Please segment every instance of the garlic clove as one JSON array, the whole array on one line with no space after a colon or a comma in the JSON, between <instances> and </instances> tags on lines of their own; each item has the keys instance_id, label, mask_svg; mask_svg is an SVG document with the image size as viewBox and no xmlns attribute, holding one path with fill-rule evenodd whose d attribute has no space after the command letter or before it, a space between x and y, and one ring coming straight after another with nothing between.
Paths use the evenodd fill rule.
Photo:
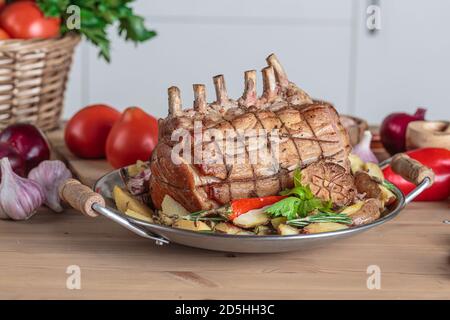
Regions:
<instances>
[{"instance_id":1,"label":"garlic clove","mask_svg":"<svg viewBox=\"0 0 450 320\"><path fill-rule=\"evenodd\" d=\"M61 161L57 160L45 160L36 167L29 172L28 178L35 181L39 183L44 190L45 194L45 204L51 209L56 212L62 212L63 209L60 203L60 199L58 191L58 188L61 183L71 178L72 176L71 172L67 168L65 164Z\"/></svg>"},{"instance_id":2,"label":"garlic clove","mask_svg":"<svg viewBox=\"0 0 450 320\"><path fill-rule=\"evenodd\" d=\"M2 219L25 220L31 217L42 204L45 197L43 189L37 182L21 177L15 174L12 169L8 158L5 157L0 160L0 166L2 175L2 179L0 185L0 218Z\"/></svg>"},{"instance_id":3,"label":"garlic clove","mask_svg":"<svg viewBox=\"0 0 450 320\"><path fill-rule=\"evenodd\" d=\"M378 160L372 151L370 146L372 138L372 133L368 130L367 129L364 133L362 140L355 146L353 148L352 153L359 156L364 162L372 162L377 164L379 162Z\"/></svg>"}]
</instances>

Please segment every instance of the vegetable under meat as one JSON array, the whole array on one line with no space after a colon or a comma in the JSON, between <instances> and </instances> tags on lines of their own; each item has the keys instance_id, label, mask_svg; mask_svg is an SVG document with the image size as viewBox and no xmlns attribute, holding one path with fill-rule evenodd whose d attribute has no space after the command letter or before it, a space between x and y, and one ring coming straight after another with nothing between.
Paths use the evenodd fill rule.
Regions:
<instances>
[{"instance_id":1,"label":"vegetable under meat","mask_svg":"<svg viewBox=\"0 0 450 320\"><path fill-rule=\"evenodd\" d=\"M300 233L299 229L296 228L286 224L279 224L277 228L278 233L281 235L296 235Z\"/></svg>"},{"instance_id":2,"label":"vegetable under meat","mask_svg":"<svg viewBox=\"0 0 450 320\"><path fill-rule=\"evenodd\" d=\"M314 223L310 224L303 229L303 233L308 234L321 233L325 232L329 232L341 230L350 228L346 225L340 224L341 223L329 222L322 222L320 223Z\"/></svg>"},{"instance_id":3,"label":"vegetable under meat","mask_svg":"<svg viewBox=\"0 0 450 320\"><path fill-rule=\"evenodd\" d=\"M287 197L285 196L266 196L268 197L251 198L247 198L235 200L231 201L231 210L232 212L229 217L230 220L233 220L240 215L255 209L259 209L266 206L271 205Z\"/></svg>"},{"instance_id":4,"label":"vegetable under meat","mask_svg":"<svg viewBox=\"0 0 450 320\"><path fill-rule=\"evenodd\" d=\"M162 210L158 211L158 215L152 218L154 222L191 231L202 232L214 232L231 235L257 235L261 236L277 234L284 235L308 234L335 231L370 223L378 219L384 207L396 200L395 194L390 190L394 187L382 177L382 173L376 165L362 162L352 178L356 182L351 186L360 193L352 199L352 205L345 207L339 207L330 201L325 201L314 194L309 185L305 183L300 170L295 170L293 176L294 188L282 191L281 195L233 200L230 204L217 208L190 213L179 203L167 194L162 202ZM149 221L152 217L142 216L142 212L134 209L143 203L136 201L129 201L130 195L117 186L115 190L115 196L118 207L134 218Z\"/></svg>"},{"instance_id":5,"label":"vegetable under meat","mask_svg":"<svg viewBox=\"0 0 450 320\"><path fill-rule=\"evenodd\" d=\"M264 208L252 210L235 218L233 221L234 224L245 229L253 228L262 225L269 223L270 219L268 215L265 211L266 211L267 207L264 207Z\"/></svg>"}]
</instances>

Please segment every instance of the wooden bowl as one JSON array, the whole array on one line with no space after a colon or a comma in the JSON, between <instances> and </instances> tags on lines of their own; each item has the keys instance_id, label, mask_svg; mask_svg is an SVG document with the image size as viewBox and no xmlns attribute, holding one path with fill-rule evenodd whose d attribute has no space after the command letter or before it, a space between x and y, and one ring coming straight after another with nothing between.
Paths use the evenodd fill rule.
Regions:
<instances>
[{"instance_id":1,"label":"wooden bowl","mask_svg":"<svg viewBox=\"0 0 450 320\"><path fill-rule=\"evenodd\" d=\"M369 129L368 123L364 120L359 118L348 115L340 115L340 119L342 124L346 129L349 135L350 139L350 143L353 147L354 146L360 142L363 136L364 132L365 131Z\"/></svg>"},{"instance_id":2,"label":"wooden bowl","mask_svg":"<svg viewBox=\"0 0 450 320\"><path fill-rule=\"evenodd\" d=\"M450 149L450 123L446 121L414 121L408 124L406 135L406 146L407 150L419 148L432 147L445 148Z\"/></svg>"}]
</instances>

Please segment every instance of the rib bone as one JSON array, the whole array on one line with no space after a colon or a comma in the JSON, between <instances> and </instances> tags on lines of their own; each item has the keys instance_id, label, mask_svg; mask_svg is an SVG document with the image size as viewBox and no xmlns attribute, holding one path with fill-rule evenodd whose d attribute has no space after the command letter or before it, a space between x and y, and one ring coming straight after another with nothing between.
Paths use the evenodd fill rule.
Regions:
<instances>
[{"instance_id":1,"label":"rib bone","mask_svg":"<svg viewBox=\"0 0 450 320\"><path fill-rule=\"evenodd\" d=\"M274 70L272 66L262 69L263 81L263 86L264 92L263 96L269 101L273 100L277 95L276 80Z\"/></svg>"},{"instance_id":2,"label":"rib bone","mask_svg":"<svg viewBox=\"0 0 450 320\"><path fill-rule=\"evenodd\" d=\"M205 85L201 84L195 84L193 85L194 95L194 110L201 112L206 112L207 105L206 96L206 92Z\"/></svg>"},{"instance_id":3,"label":"rib bone","mask_svg":"<svg viewBox=\"0 0 450 320\"><path fill-rule=\"evenodd\" d=\"M287 87L289 83L287 75L285 71L275 54L270 54L266 59L269 65L273 67L275 71L276 77L280 86L283 87Z\"/></svg>"},{"instance_id":4,"label":"rib bone","mask_svg":"<svg viewBox=\"0 0 450 320\"><path fill-rule=\"evenodd\" d=\"M246 106L248 106L255 105L257 101L256 80L256 71L254 70L250 70L245 72L245 89L243 95L243 100L242 104Z\"/></svg>"},{"instance_id":5,"label":"rib bone","mask_svg":"<svg viewBox=\"0 0 450 320\"><path fill-rule=\"evenodd\" d=\"M226 89L225 82L223 75L218 75L214 77L213 78L216 93L217 99L218 104L223 105L227 103L228 101L228 97Z\"/></svg>"},{"instance_id":6,"label":"rib bone","mask_svg":"<svg viewBox=\"0 0 450 320\"><path fill-rule=\"evenodd\" d=\"M173 86L168 89L168 97L169 111L169 115L174 116L178 116L182 115L183 111L182 110L182 106L179 87Z\"/></svg>"}]
</instances>

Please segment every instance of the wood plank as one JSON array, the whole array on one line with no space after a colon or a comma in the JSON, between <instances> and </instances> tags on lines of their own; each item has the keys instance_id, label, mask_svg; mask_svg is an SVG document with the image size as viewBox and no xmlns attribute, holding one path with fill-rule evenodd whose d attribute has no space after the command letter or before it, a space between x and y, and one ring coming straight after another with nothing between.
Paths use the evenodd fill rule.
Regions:
<instances>
[{"instance_id":1,"label":"wood plank","mask_svg":"<svg viewBox=\"0 0 450 320\"><path fill-rule=\"evenodd\" d=\"M412 203L393 221L359 235L317 248L295 252L275 254L232 254L195 249L172 244L165 246L156 246L153 242L137 236L102 216L96 219L87 218L68 208L63 214L54 214L43 208L29 221L22 222L0 221L0 299L249 299L448 299L450 295L450 259L449 252L450 240L449 225L443 224L442 220L449 219L449 202L431 203ZM57 153L65 156L70 166L83 181L92 182L111 169L104 161L82 161L73 157L62 143L61 132L49 134ZM81 290L70 290L66 288L67 277L66 270L71 264L81 267ZM367 267L371 265L378 265L381 270L381 290L369 290L366 285L368 276Z\"/></svg>"},{"instance_id":2,"label":"wood plank","mask_svg":"<svg viewBox=\"0 0 450 320\"><path fill-rule=\"evenodd\" d=\"M395 220L365 233L324 247L303 251L278 254L230 254L189 248L176 245L156 246L152 242L139 237L104 218L90 219L70 210L58 215L47 212L41 212L28 222L14 222L0 221L0 298L21 298L44 299L52 298L149 299L192 299L245 298L266 299L280 298L289 299L310 299L314 298L337 299L351 298L360 299L393 299L406 298L445 299L450 296L450 274L448 250L450 243L449 226L441 222L448 217L448 203L413 203ZM79 265L82 273L82 290L66 290L66 268L70 265ZM366 286L367 277L366 270L369 265L378 265L381 269L381 290L368 290Z\"/></svg>"}]
</instances>

